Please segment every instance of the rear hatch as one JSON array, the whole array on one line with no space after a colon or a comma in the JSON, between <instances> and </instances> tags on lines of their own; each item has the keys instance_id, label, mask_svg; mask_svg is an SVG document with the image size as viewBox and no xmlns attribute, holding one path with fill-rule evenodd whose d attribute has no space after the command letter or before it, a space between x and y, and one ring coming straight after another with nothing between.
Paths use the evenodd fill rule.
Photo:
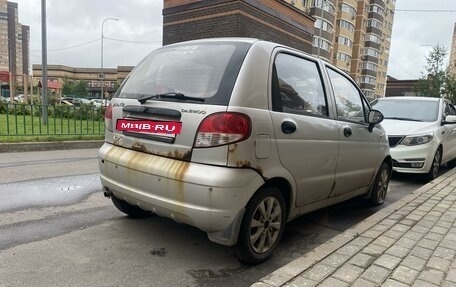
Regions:
<instances>
[{"instance_id":1,"label":"rear hatch","mask_svg":"<svg viewBox=\"0 0 456 287\"><path fill-rule=\"evenodd\" d=\"M213 133L208 128L201 130L201 126L213 126L221 121L233 120L230 114L226 112L232 91L239 71L247 52L251 45L251 41L221 41L208 40L190 42L174 45L166 46L153 52L138 65L127 78L117 92L106 112L107 129L106 140L118 146L139 151L167 157L190 161L194 146L211 150L221 148L226 150L226 141L232 141L231 135ZM212 164L226 164L226 153Z\"/></svg>"}]
</instances>

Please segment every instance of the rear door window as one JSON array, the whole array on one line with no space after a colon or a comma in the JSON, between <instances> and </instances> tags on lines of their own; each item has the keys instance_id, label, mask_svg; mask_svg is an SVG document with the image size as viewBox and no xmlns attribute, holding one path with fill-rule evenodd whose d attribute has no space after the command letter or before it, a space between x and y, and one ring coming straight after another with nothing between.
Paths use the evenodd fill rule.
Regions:
<instances>
[{"instance_id":1,"label":"rear door window","mask_svg":"<svg viewBox=\"0 0 456 287\"><path fill-rule=\"evenodd\" d=\"M321 116L328 116L328 109L322 82L317 63L303 58L288 54L281 53L276 56L274 65L273 86L273 110L283 112L295 114Z\"/></svg>"}]
</instances>

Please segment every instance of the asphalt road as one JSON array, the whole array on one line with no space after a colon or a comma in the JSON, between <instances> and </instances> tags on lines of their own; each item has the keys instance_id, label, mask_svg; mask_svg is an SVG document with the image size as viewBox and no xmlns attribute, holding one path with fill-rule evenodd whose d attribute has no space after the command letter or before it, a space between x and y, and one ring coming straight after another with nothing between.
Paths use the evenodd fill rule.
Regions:
<instances>
[{"instance_id":1,"label":"asphalt road","mask_svg":"<svg viewBox=\"0 0 456 287\"><path fill-rule=\"evenodd\" d=\"M254 266L243 265L236 260L230 249L210 242L204 233L194 228L178 224L170 220L156 216L142 220L133 220L126 217L112 206L110 200L103 197L98 177L96 150L68 150L64 151L13 153L0 153L0 217L0 286L247 286L364 219L382 207L368 207L362 199L355 199L300 217L287 225L282 244L273 258L260 265ZM390 204L424 184L417 176L400 176L394 175L385 205Z\"/></svg>"}]
</instances>

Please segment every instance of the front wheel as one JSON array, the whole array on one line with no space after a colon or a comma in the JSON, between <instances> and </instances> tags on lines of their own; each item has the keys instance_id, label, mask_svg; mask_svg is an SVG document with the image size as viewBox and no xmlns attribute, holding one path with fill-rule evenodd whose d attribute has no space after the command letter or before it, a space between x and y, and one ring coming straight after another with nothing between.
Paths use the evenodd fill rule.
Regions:
<instances>
[{"instance_id":1,"label":"front wheel","mask_svg":"<svg viewBox=\"0 0 456 287\"><path fill-rule=\"evenodd\" d=\"M281 192L276 187L266 187L255 194L247 205L240 229L238 241L235 247L235 254L238 259L244 262L252 264L257 264L269 258L277 247L281 239L286 221L286 206L284 198Z\"/></svg>"},{"instance_id":2,"label":"front wheel","mask_svg":"<svg viewBox=\"0 0 456 287\"><path fill-rule=\"evenodd\" d=\"M390 168L389 168L388 164L384 163L383 162L378 172L375 180L374 183L371 194L370 199L369 199L371 204L377 206L383 204L385 200L389 183L391 174Z\"/></svg>"},{"instance_id":3,"label":"front wheel","mask_svg":"<svg viewBox=\"0 0 456 287\"><path fill-rule=\"evenodd\" d=\"M133 218L138 219L146 218L150 216L151 216L152 212L146 211L137 206L132 205L123 200L119 199L114 196L111 196L111 199L116 208L120 211L128 215Z\"/></svg>"},{"instance_id":4,"label":"front wheel","mask_svg":"<svg viewBox=\"0 0 456 287\"><path fill-rule=\"evenodd\" d=\"M430 170L426 175L426 179L427 181L431 181L437 178L438 174L440 170L441 160L441 151L439 147L436 152L434 157L432 163Z\"/></svg>"}]
</instances>

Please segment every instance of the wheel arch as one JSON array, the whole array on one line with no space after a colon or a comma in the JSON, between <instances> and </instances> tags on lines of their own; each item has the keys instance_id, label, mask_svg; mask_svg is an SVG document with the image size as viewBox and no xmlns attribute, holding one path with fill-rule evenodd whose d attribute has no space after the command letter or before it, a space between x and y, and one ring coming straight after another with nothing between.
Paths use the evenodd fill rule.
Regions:
<instances>
[{"instance_id":1,"label":"wheel arch","mask_svg":"<svg viewBox=\"0 0 456 287\"><path fill-rule=\"evenodd\" d=\"M258 193L262 188L267 187L274 187L278 188L281 193L284 197L284 198L286 205L286 214L288 219L293 202L292 189L290 182L286 179L281 177L276 177L274 178L269 179L258 189Z\"/></svg>"}]
</instances>

